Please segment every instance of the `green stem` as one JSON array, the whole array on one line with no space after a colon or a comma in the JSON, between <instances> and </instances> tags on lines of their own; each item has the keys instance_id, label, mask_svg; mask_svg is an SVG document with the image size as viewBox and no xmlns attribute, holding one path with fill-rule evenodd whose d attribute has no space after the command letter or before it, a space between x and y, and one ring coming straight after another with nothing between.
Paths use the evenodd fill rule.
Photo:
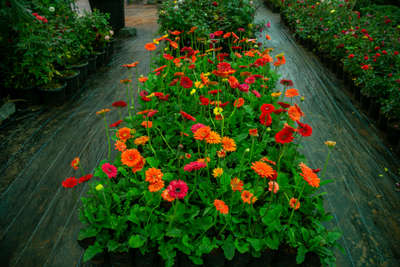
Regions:
<instances>
[{"instance_id":1,"label":"green stem","mask_svg":"<svg viewBox=\"0 0 400 267\"><path fill-rule=\"evenodd\" d=\"M254 143L255 143L254 139L256 138L252 137L252 143L251 147L249 160L248 163L250 165L252 158L254 147Z\"/></svg>"},{"instance_id":2,"label":"green stem","mask_svg":"<svg viewBox=\"0 0 400 267\"><path fill-rule=\"evenodd\" d=\"M111 160L111 145L109 133L109 130L105 114L104 117L102 118L104 118L106 133L108 144L108 160Z\"/></svg>"},{"instance_id":3,"label":"green stem","mask_svg":"<svg viewBox=\"0 0 400 267\"><path fill-rule=\"evenodd\" d=\"M329 149L328 154L325 160L324 166L320 177L323 178L325 174L327 167L330 157L331 153L331 149Z\"/></svg>"},{"instance_id":4,"label":"green stem","mask_svg":"<svg viewBox=\"0 0 400 267\"><path fill-rule=\"evenodd\" d=\"M279 173L281 165L280 163L281 159L283 156L286 150L286 147L288 147L284 144L282 149L281 150L280 157L279 155L277 166L278 164L278 173Z\"/></svg>"},{"instance_id":5,"label":"green stem","mask_svg":"<svg viewBox=\"0 0 400 267\"><path fill-rule=\"evenodd\" d=\"M175 199L174 204L174 208L173 215L170 221L168 226L168 230L166 231L170 230L172 224L175 218L178 204L179 204L179 200L177 199Z\"/></svg>"},{"instance_id":6,"label":"green stem","mask_svg":"<svg viewBox=\"0 0 400 267\"><path fill-rule=\"evenodd\" d=\"M298 201L299 203L302 196L306 183L303 183L303 186L299 196L295 204L294 203L294 207L296 207ZM292 210L288 223L289 227L290 226L291 222L295 209L296 208L292 208Z\"/></svg>"}]
</instances>

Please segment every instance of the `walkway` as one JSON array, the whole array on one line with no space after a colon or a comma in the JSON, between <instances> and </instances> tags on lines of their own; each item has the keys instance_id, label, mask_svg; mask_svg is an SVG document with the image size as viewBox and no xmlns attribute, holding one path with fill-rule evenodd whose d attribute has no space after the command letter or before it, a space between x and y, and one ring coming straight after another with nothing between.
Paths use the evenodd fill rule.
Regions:
<instances>
[{"instance_id":1,"label":"walkway","mask_svg":"<svg viewBox=\"0 0 400 267\"><path fill-rule=\"evenodd\" d=\"M271 22L272 27L263 32L263 41L267 46L277 49L274 54L285 52L286 64L278 69L283 78L293 80L295 86L305 98L305 102L300 105L306 115L305 120L313 126L313 137L304 140L302 144L304 152L311 166L315 168L323 166L327 150L323 143L327 140L333 140L337 142L336 148L332 155L326 176L336 181L323 188L329 193L325 196L326 208L335 217L329 227L338 227L343 233L342 245L345 249L346 255L337 252L337 266L400 266L400 193L395 191L395 181L399 181L398 175L400 164L399 159L383 144L375 127L353 104L347 94L342 90L343 84L330 73L313 54L296 44L288 30L280 21L279 14L274 14L263 6L258 11L256 21L265 20ZM271 37L271 41L266 41L264 36L268 33Z\"/></svg>"},{"instance_id":2,"label":"walkway","mask_svg":"<svg viewBox=\"0 0 400 267\"><path fill-rule=\"evenodd\" d=\"M0 261L2 266L46 266L69 267L79 265L83 251L76 242L81 225L78 219L78 209L81 197L87 189L86 186L69 189L61 188L61 181L76 174L69 165L74 157L79 156L88 173L101 159L105 158L106 143L103 121L95 115L96 111L110 106L114 101L125 99L125 88L119 83L120 79L130 78L130 74L120 65L140 60L139 74L149 71L149 53L145 53L144 44L155 37L157 30L157 11L155 6L145 5L130 5L126 10L127 26L136 27L138 38L117 40L116 49L111 62L102 70L89 78L81 95L76 95L74 99L59 108L31 110L21 113L6 125L0 127L0 174ZM118 117L116 113L110 115L110 123L115 121Z\"/></svg>"}]
</instances>

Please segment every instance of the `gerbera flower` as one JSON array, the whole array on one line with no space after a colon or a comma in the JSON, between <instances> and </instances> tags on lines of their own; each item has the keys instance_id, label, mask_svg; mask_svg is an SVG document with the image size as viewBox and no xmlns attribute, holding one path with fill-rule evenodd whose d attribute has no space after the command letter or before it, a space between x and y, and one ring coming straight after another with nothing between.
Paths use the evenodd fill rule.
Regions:
<instances>
[{"instance_id":1,"label":"gerbera flower","mask_svg":"<svg viewBox=\"0 0 400 267\"><path fill-rule=\"evenodd\" d=\"M299 165L301 169L302 173L300 174L309 185L313 187L318 188L320 183L320 179L314 171L303 163L300 163Z\"/></svg>"},{"instance_id":2,"label":"gerbera flower","mask_svg":"<svg viewBox=\"0 0 400 267\"><path fill-rule=\"evenodd\" d=\"M217 156L220 158L224 158L226 155L226 151L224 149L220 149L222 150L217 151Z\"/></svg>"},{"instance_id":3,"label":"gerbera flower","mask_svg":"<svg viewBox=\"0 0 400 267\"><path fill-rule=\"evenodd\" d=\"M234 139L227 137L223 137L221 141L222 145L224 150L230 152L236 151L236 144L234 140Z\"/></svg>"},{"instance_id":4,"label":"gerbera flower","mask_svg":"<svg viewBox=\"0 0 400 267\"><path fill-rule=\"evenodd\" d=\"M292 197L289 201L289 203L290 207L296 210L300 208L300 201L295 198Z\"/></svg>"},{"instance_id":5,"label":"gerbera flower","mask_svg":"<svg viewBox=\"0 0 400 267\"><path fill-rule=\"evenodd\" d=\"M123 142L119 140L118 139L115 143L115 149L121 152L125 151L127 148L126 144Z\"/></svg>"},{"instance_id":6,"label":"gerbera flower","mask_svg":"<svg viewBox=\"0 0 400 267\"><path fill-rule=\"evenodd\" d=\"M253 169L260 177L265 178L271 178L274 176L275 172L272 167L264 162L258 161L252 163L251 169Z\"/></svg>"},{"instance_id":7,"label":"gerbera flower","mask_svg":"<svg viewBox=\"0 0 400 267\"><path fill-rule=\"evenodd\" d=\"M189 163L184 166L184 171L190 172L194 170L198 170L202 168L205 168L207 166L204 162L194 161Z\"/></svg>"},{"instance_id":8,"label":"gerbera flower","mask_svg":"<svg viewBox=\"0 0 400 267\"><path fill-rule=\"evenodd\" d=\"M241 197L244 203L246 203L250 204L254 203L257 199L258 198L254 197L254 194L247 190L245 190L241 193Z\"/></svg>"},{"instance_id":9,"label":"gerbera flower","mask_svg":"<svg viewBox=\"0 0 400 267\"><path fill-rule=\"evenodd\" d=\"M274 181L270 181L268 184L269 188L268 189L269 191L274 193L275 195L279 189L279 187L278 183L277 183Z\"/></svg>"},{"instance_id":10,"label":"gerbera flower","mask_svg":"<svg viewBox=\"0 0 400 267\"><path fill-rule=\"evenodd\" d=\"M235 78L237 77L231 76L228 77L228 82L231 88L233 88L233 89L238 87L239 85L239 81Z\"/></svg>"},{"instance_id":11,"label":"gerbera flower","mask_svg":"<svg viewBox=\"0 0 400 267\"><path fill-rule=\"evenodd\" d=\"M145 173L145 181L149 182L150 183L155 183L157 181L162 179L163 175L163 174L160 169L154 168L149 168Z\"/></svg>"},{"instance_id":12,"label":"gerbera flower","mask_svg":"<svg viewBox=\"0 0 400 267\"><path fill-rule=\"evenodd\" d=\"M235 100L233 104L234 107L239 108L244 105L245 102L243 98L239 98Z\"/></svg>"},{"instance_id":13,"label":"gerbera flower","mask_svg":"<svg viewBox=\"0 0 400 267\"><path fill-rule=\"evenodd\" d=\"M285 125L283 129L280 131L276 133L275 138L276 142L279 143L283 144L292 142L294 138L293 135L293 134L295 131L295 129L287 125Z\"/></svg>"},{"instance_id":14,"label":"gerbera flower","mask_svg":"<svg viewBox=\"0 0 400 267\"><path fill-rule=\"evenodd\" d=\"M244 83L245 84L240 84L238 87L239 90L243 92L248 92L249 90L249 85Z\"/></svg>"},{"instance_id":15,"label":"gerbera flower","mask_svg":"<svg viewBox=\"0 0 400 267\"><path fill-rule=\"evenodd\" d=\"M262 113L259 118L260 119L260 123L263 125L268 127L269 126L272 124L272 118L270 114L271 113Z\"/></svg>"},{"instance_id":16,"label":"gerbera flower","mask_svg":"<svg viewBox=\"0 0 400 267\"><path fill-rule=\"evenodd\" d=\"M78 169L80 164L80 160L79 157L75 157L71 162L71 167L75 170L77 170Z\"/></svg>"},{"instance_id":17,"label":"gerbera flower","mask_svg":"<svg viewBox=\"0 0 400 267\"><path fill-rule=\"evenodd\" d=\"M223 169L221 168L215 168L212 173L215 179L216 178L221 177L223 173Z\"/></svg>"},{"instance_id":18,"label":"gerbera flower","mask_svg":"<svg viewBox=\"0 0 400 267\"><path fill-rule=\"evenodd\" d=\"M293 84L292 80L284 79L283 78L280 82L280 84L284 85L285 86L293 86Z\"/></svg>"},{"instance_id":19,"label":"gerbera flower","mask_svg":"<svg viewBox=\"0 0 400 267\"><path fill-rule=\"evenodd\" d=\"M192 116L185 112L181 110L180 113L184 118L189 120L196 121L196 119Z\"/></svg>"},{"instance_id":20,"label":"gerbera flower","mask_svg":"<svg viewBox=\"0 0 400 267\"><path fill-rule=\"evenodd\" d=\"M138 78L139 82L144 83L148 80L148 77L140 77Z\"/></svg>"},{"instance_id":21,"label":"gerbera flower","mask_svg":"<svg viewBox=\"0 0 400 267\"><path fill-rule=\"evenodd\" d=\"M121 163L129 167L134 167L139 164L142 159L142 157L140 153L137 149L129 149L122 152L121 157Z\"/></svg>"},{"instance_id":22,"label":"gerbera flower","mask_svg":"<svg viewBox=\"0 0 400 267\"><path fill-rule=\"evenodd\" d=\"M82 183L90 180L93 176L93 174L88 174L84 176L83 176L78 179L78 183Z\"/></svg>"},{"instance_id":23,"label":"gerbera flower","mask_svg":"<svg viewBox=\"0 0 400 267\"><path fill-rule=\"evenodd\" d=\"M135 173L142 170L144 166L146 161L145 158L144 158L141 156L138 161L138 163L134 166L132 168L132 172Z\"/></svg>"},{"instance_id":24,"label":"gerbera flower","mask_svg":"<svg viewBox=\"0 0 400 267\"><path fill-rule=\"evenodd\" d=\"M141 123L141 127L142 126L146 128L152 128L153 123L151 122L153 121L144 121Z\"/></svg>"},{"instance_id":25,"label":"gerbera flower","mask_svg":"<svg viewBox=\"0 0 400 267\"><path fill-rule=\"evenodd\" d=\"M298 96L299 94L297 89L293 88L289 89L288 88L285 94L285 96L290 98L293 97Z\"/></svg>"},{"instance_id":26,"label":"gerbera flower","mask_svg":"<svg viewBox=\"0 0 400 267\"><path fill-rule=\"evenodd\" d=\"M170 202L171 202L176 199L172 197L171 197L168 190L166 188L162 193L161 195L164 200Z\"/></svg>"},{"instance_id":27,"label":"gerbera flower","mask_svg":"<svg viewBox=\"0 0 400 267\"><path fill-rule=\"evenodd\" d=\"M287 103L283 102L276 102L283 108L289 108L291 105Z\"/></svg>"},{"instance_id":28,"label":"gerbera flower","mask_svg":"<svg viewBox=\"0 0 400 267\"><path fill-rule=\"evenodd\" d=\"M121 82L119 83L125 84L127 84L133 81L130 79L123 79L119 81Z\"/></svg>"},{"instance_id":29,"label":"gerbera flower","mask_svg":"<svg viewBox=\"0 0 400 267\"><path fill-rule=\"evenodd\" d=\"M118 127L123 121L124 120L119 120L109 125L110 128Z\"/></svg>"},{"instance_id":30,"label":"gerbera flower","mask_svg":"<svg viewBox=\"0 0 400 267\"><path fill-rule=\"evenodd\" d=\"M155 44L153 43L148 43L146 44L145 45L145 49L149 51L152 51L156 49L157 48Z\"/></svg>"},{"instance_id":31,"label":"gerbera flower","mask_svg":"<svg viewBox=\"0 0 400 267\"><path fill-rule=\"evenodd\" d=\"M283 93L279 92L274 92L270 94L272 95L270 96L274 97L278 97Z\"/></svg>"},{"instance_id":32,"label":"gerbera flower","mask_svg":"<svg viewBox=\"0 0 400 267\"><path fill-rule=\"evenodd\" d=\"M103 109L96 112L96 115L101 115L111 111L110 109L106 108L107 109Z\"/></svg>"},{"instance_id":33,"label":"gerbera flower","mask_svg":"<svg viewBox=\"0 0 400 267\"><path fill-rule=\"evenodd\" d=\"M195 131L194 135L194 139L199 140L203 140L207 138L210 134L211 132L211 128L207 126L202 126L204 127L201 127Z\"/></svg>"},{"instance_id":34,"label":"gerbera flower","mask_svg":"<svg viewBox=\"0 0 400 267\"><path fill-rule=\"evenodd\" d=\"M275 107L271 104L263 104L260 108L261 112L264 113L271 114L275 109Z\"/></svg>"},{"instance_id":35,"label":"gerbera flower","mask_svg":"<svg viewBox=\"0 0 400 267\"><path fill-rule=\"evenodd\" d=\"M255 77L254 76L250 76L245 79L245 83L249 84L253 84L255 81Z\"/></svg>"},{"instance_id":36,"label":"gerbera flower","mask_svg":"<svg viewBox=\"0 0 400 267\"><path fill-rule=\"evenodd\" d=\"M258 129L249 129L249 135L252 136L258 136Z\"/></svg>"},{"instance_id":37,"label":"gerbera flower","mask_svg":"<svg viewBox=\"0 0 400 267\"><path fill-rule=\"evenodd\" d=\"M119 101L117 101L112 104L113 107L122 107L120 108L125 107L127 106L127 103L125 101L121 100Z\"/></svg>"},{"instance_id":38,"label":"gerbera flower","mask_svg":"<svg viewBox=\"0 0 400 267\"><path fill-rule=\"evenodd\" d=\"M205 127L205 125L200 123L199 123L192 125L191 130L194 134L199 128Z\"/></svg>"},{"instance_id":39,"label":"gerbera flower","mask_svg":"<svg viewBox=\"0 0 400 267\"><path fill-rule=\"evenodd\" d=\"M329 141L329 140L325 142L325 145L329 147L333 147L337 144L336 143L335 141Z\"/></svg>"},{"instance_id":40,"label":"gerbera flower","mask_svg":"<svg viewBox=\"0 0 400 267\"><path fill-rule=\"evenodd\" d=\"M132 137L131 134L131 129L126 127L119 129L117 133L117 137L123 141L124 142Z\"/></svg>"},{"instance_id":41,"label":"gerbera flower","mask_svg":"<svg viewBox=\"0 0 400 267\"><path fill-rule=\"evenodd\" d=\"M134 143L137 145L142 145L146 144L149 139L149 137L147 136L143 136L136 138L134 141Z\"/></svg>"},{"instance_id":42,"label":"gerbera flower","mask_svg":"<svg viewBox=\"0 0 400 267\"><path fill-rule=\"evenodd\" d=\"M296 104L293 105L295 106L290 106L288 112L289 117L294 121L296 121L300 120L300 118L304 116L304 114L301 110L299 106Z\"/></svg>"},{"instance_id":43,"label":"gerbera flower","mask_svg":"<svg viewBox=\"0 0 400 267\"><path fill-rule=\"evenodd\" d=\"M140 63L138 61L128 64L121 65L123 66L121 67L131 68L135 67Z\"/></svg>"},{"instance_id":44,"label":"gerbera flower","mask_svg":"<svg viewBox=\"0 0 400 267\"><path fill-rule=\"evenodd\" d=\"M260 160L266 162L267 162L273 165L276 165L276 162L268 159L267 157L264 157Z\"/></svg>"},{"instance_id":45,"label":"gerbera flower","mask_svg":"<svg viewBox=\"0 0 400 267\"><path fill-rule=\"evenodd\" d=\"M243 189L243 185L244 187L243 181L242 181L238 178L236 177L230 180L232 181L230 182L232 190L235 191L240 191L240 193Z\"/></svg>"},{"instance_id":46,"label":"gerbera flower","mask_svg":"<svg viewBox=\"0 0 400 267\"><path fill-rule=\"evenodd\" d=\"M103 172L109 177L107 178L112 178L116 177L118 172L117 173L117 168L115 166L108 163L104 163L101 168L102 168Z\"/></svg>"},{"instance_id":47,"label":"gerbera flower","mask_svg":"<svg viewBox=\"0 0 400 267\"><path fill-rule=\"evenodd\" d=\"M229 208L225 203L225 202L221 200L215 199L214 201L214 205L218 211L222 214L227 214L229 212Z\"/></svg>"},{"instance_id":48,"label":"gerbera flower","mask_svg":"<svg viewBox=\"0 0 400 267\"><path fill-rule=\"evenodd\" d=\"M75 178L75 177L71 177L66 179L62 182L62 186L66 188L71 188L75 187L78 183L78 179Z\"/></svg>"},{"instance_id":49,"label":"gerbera flower","mask_svg":"<svg viewBox=\"0 0 400 267\"><path fill-rule=\"evenodd\" d=\"M168 191L170 196L173 198L183 199L186 195L188 191L188 187L186 183L184 181L180 180L172 180L167 188Z\"/></svg>"},{"instance_id":50,"label":"gerbera flower","mask_svg":"<svg viewBox=\"0 0 400 267\"><path fill-rule=\"evenodd\" d=\"M296 131L301 135L305 137L311 136L312 132L312 127L307 124L302 123L299 121L297 121L298 125L299 125Z\"/></svg>"},{"instance_id":51,"label":"gerbera flower","mask_svg":"<svg viewBox=\"0 0 400 267\"><path fill-rule=\"evenodd\" d=\"M180 81L180 85L185 88L188 89L192 87L193 86L193 82L190 78L186 76L182 76Z\"/></svg>"},{"instance_id":52,"label":"gerbera flower","mask_svg":"<svg viewBox=\"0 0 400 267\"><path fill-rule=\"evenodd\" d=\"M258 98L262 97L261 96L261 94L256 90L252 90L251 92Z\"/></svg>"},{"instance_id":53,"label":"gerbera flower","mask_svg":"<svg viewBox=\"0 0 400 267\"><path fill-rule=\"evenodd\" d=\"M217 132L211 131L207 137L205 139L208 144L217 144L221 143L221 138L219 134ZM200 130L203 128L198 129Z\"/></svg>"},{"instance_id":54,"label":"gerbera flower","mask_svg":"<svg viewBox=\"0 0 400 267\"><path fill-rule=\"evenodd\" d=\"M164 186L164 181L162 180L156 180L154 183L150 183L148 187L148 190L151 192L157 192L161 190Z\"/></svg>"}]
</instances>

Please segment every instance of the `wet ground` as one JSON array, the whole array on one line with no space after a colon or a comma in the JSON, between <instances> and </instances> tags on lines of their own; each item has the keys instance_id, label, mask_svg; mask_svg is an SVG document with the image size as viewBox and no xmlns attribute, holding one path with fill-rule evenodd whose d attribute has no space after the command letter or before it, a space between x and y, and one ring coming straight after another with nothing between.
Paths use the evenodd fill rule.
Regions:
<instances>
[{"instance_id":1,"label":"wet ground","mask_svg":"<svg viewBox=\"0 0 400 267\"><path fill-rule=\"evenodd\" d=\"M325 197L326 209L333 214L334 219L328 226L336 227L343 233L343 237L340 241L345 250L345 254L337 253L337 266L400 266L400 193L395 191L395 182L399 181L400 161L382 141L380 133L369 119L360 112L343 89L344 85L320 63L317 57L296 43L289 31L280 20L280 16L261 6L258 11L256 21L271 21L271 28L263 32L262 37L264 43L269 47L275 48L274 54L285 52L286 64L278 69L283 78L293 80L295 86L305 97L305 101L300 105L306 115L305 121L313 126L313 136L303 140L303 150L312 168L323 168L327 150L324 144L325 140L332 140L337 142L336 148L332 154L328 170L325 176L336 181L322 188L329 193ZM267 33L271 36L271 41L264 40Z\"/></svg>"},{"instance_id":2,"label":"wet ground","mask_svg":"<svg viewBox=\"0 0 400 267\"><path fill-rule=\"evenodd\" d=\"M68 190L61 187L61 181L67 177L79 175L72 170L68 163L77 155L88 173L106 154L103 121L96 117L95 112L112 104L115 100L125 99L125 90L119 83L120 79L130 78L130 74L120 65L139 60L138 73L146 73L149 69L149 59L143 45L154 38L157 29L155 5L130 5L126 10L126 24L137 28L137 38L117 40L116 50L110 63L86 82L84 90L63 106L55 108L24 110L7 123L0 126L0 174L0 257L2 266L81 266L82 252L76 241L81 224L78 219L79 200L86 190L85 185ZM329 227L338 227L344 234L340 241L346 253L337 253L337 266L400 266L399 192L395 191L394 183L398 180L399 159L383 144L375 127L352 103L348 95L342 90L343 84L324 68L317 58L297 44L277 15L262 7L257 12L257 20L271 21L272 26L267 32L273 39L266 44L276 49L275 53L284 52L288 63L278 69L283 78L292 79L306 100L300 105L306 114L306 122L313 125L313 136L303 141L303 150L313 168L322 167L327 150L323 143L327 140L337 141L326 176L336 181L324 187L328 193L326 197L326 208L335 216ZM109 123L118 119L117 112L109 115Z\"/></svg>"},{"instance_id":3,"label":"wet ground","mask_svg":"<svg viewBox=\"0 0 400 267\"><path fill-rule=\"evenodd\" d=\"M126 26L137 28L137 38L117 40L115 52L110 63L88 79L81 93L75 95L72 100L60 107L54 108L31 107L31 109L21 111L8 122L0 126L0 205L0 261L2 266L79 266L83 251L76 242L81 225L78 218L79 199L87 189L86 185L68 189L62 188L61 183L65 178L76 175L80 178L80 173L74 172L69 164L74 157L79 156L87 173L91 172L100 160L106 157L104 122L95 115L96 111L110 106L115 101L125 99L125 89L119 81L126 78L131 78L131 73L120 65L139 61L138 73L143 74L149 71L149 60L148 53L144 48L144 44L156 37L157 27L156 7L151 5L130 5L126 10ZM114 112L108 116L109 124L119 119L118 113Z\"/></svg>"}]
</instances>

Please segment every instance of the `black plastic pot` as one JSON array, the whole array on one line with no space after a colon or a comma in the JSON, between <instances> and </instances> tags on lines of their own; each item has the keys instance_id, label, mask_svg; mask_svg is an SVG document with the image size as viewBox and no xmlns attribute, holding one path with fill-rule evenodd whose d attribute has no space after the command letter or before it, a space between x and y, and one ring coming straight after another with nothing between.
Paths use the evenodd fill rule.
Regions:
<instances>
[{"instance_id":1,"label":"black plastic pot","mask_svg":"<svg viewBox=\"0 0 400 267\"><path fill-rule=\"evenodd\" d=\"M360 102L361 94L360 87L354 84L353 83L352 90L353 88L352 92L353 90L353 95L356 101Z\"/></svg>"},{"instance_id":2,"label":"black plastic pot","mask_svg":"<svg viewBox=\"0 0 400 267\"><path fill-rule=\"evenodd\" d=\"M105 51L100 51L102 52L95 52L96 56L97 56L96 63L96 68L98 69L104 65L105 61L105 53L106 55Z\"/></svg>"},{"instance_id":3,"label":"black plastic pot","mask_svg":"<svg viewBox=\"0 0 400 267\"><path fill-rule=\"evenodd\" d=\"M386 131L387 137L388 142L393 146L396 147L397 145L400 141L400 121L395 121L389 123Z\"/></svg>"},{"instance_id":4,"label":"black plastic pot","mask_svg":"<svg viewBox=\"0 0 400 267\"><path fill-rule=\"evenodd\" d=\"M41 101L43 104L51 106L58 106L63 104L66 98L65 90L67 86L67 82L62 82L58 87L49 89L41 87L39 90Z\"/></svg>"},{"instance_id":5,"label":"black plastic pot","mask_svg":"<svg viewBox=\"0 0 400 267\"><path fill-rule=\"evenodd\" d=\"M96 55L92 55L89 59L88 57L88 74L92 74L96 72L97 68L96 67L96 61L97 57Z\"/></svg>"},{"instance_id":6,"label":"black plastic pot","mask_svg":"<svg viewBox=\"0 0 400 267\"><path fill-rule=\"evenodd\" d=\"M388 119L386 115L381 112L380 111L378 121L378 125L379 129L383 130L381 131L386 131L388 124Z\"/></svg>"},{"instance_id":7,"label":"black plastic pot","mask_svg":"<svg viewBox=\"0 0 400 267\"><path fill-rule=\"evenodd\" d=\"M113 267L129 267L133 266L133 261L132 254L127 252L123 253L109 253L109 258L110 262Z\"/></svg>"},{"instance_id":8,"label":"black plastic pot","mask_svg":"<svg viewBox=\"0 0 400 267\"><path fill-rule=\"evenodd\" d=\"M133 266L149 267L162 266L160 257L156 252L144 254L143 256L139 249L137 249L133 251Z\"/></svg>"},{"instance_id":9,"label":"black plastic pot","mask_svg":"<svg viewBox=\"0 0 400 267\"><path fill-rule=\"evenodd\" d=\"M371 103L371 98L365 94L361 94L360 100L361 108L367 113L370 107Z\"/></svg>"},{"instance_id":10,"label":"black plastic pot","mask_svg":"<svg viewBox=\"0 0 400 267\"><path fill-rule=\"evenodd\" d=\"M113 40L108 43L107 42L106 49L106 62L110 61L111 58L114 51L114 48L115 40Z\"/></svg>"},{"instance_id":11,"label":"black plastic pot","mask_svg":"<svg viewBox=\"0 0 400 267\"><path fill-rule=\"evenodd\" d=\"M125 27L125 19L124 4L124 0L89 0L90 5L92 10L94 9L98 9L100 11L104 13L109 13L110 15L110 21L109 19L110 24L115 31L117 31L124 27Z\"/></svg>"},{"instance_id":12,"label":"black plastic pot","mask_svg":"<svg viewBox=\"0 0 400 267\"><path fill-rule=\"evenodd\" d=\"M371 119L375 120L378 120L379 117L380 105L377 97L373 97L372 96L371 101L368 111L368 115Z\"/></svg>"},{"instance_id":13,"label":"black plastic pot","mask_svg":"<svg viewBox=\"0 0 400 267\"><path fill-rule=\"evenodd\" d=\"M94 244L96 240L96 238L94 237L89 237L91 238L86 238L81 240L77 240L78 244L84 249L87 249L89 246Z\"/></svg>"},{"instance_id":14,"label":"black plastic pot","mask_svg":"<svg viewBox=\"0 0 400 267\"><path fill-rule=\"evenodd\" d=\"M10 90L12 98L19 101L16 101L17 107L22 108L24 108L30 105L38 104L40 101L39 95L36 86L29 86L29 87L14 89Z\"/></svg>"},{"instance_id":15,"label":"black plastic pot","mask_svg":"<svg viewBox=\"0 0 400 267\"><path fill-rule=\"evenodd\" d=\"M79 80L80 72L77 70L75 70L75 74L70 76L63 77L62 80L67 83L67 85L65 89L65 92L66 96L70 96L74 94L75 92L79 90Z\"/></svg>"},{"instance_id":16,"label":"black plastic pot","mask_svg":"<svg viewBox=\"0 0 400 267\"><path fill-rule=\"evenodd\" d=\"M78 71L80 72L79 81L80 86L83 86L88 76L88 62L82 62L84 63L68 66L67 69L79 70Z\"/></svg>"}]
</instances>

